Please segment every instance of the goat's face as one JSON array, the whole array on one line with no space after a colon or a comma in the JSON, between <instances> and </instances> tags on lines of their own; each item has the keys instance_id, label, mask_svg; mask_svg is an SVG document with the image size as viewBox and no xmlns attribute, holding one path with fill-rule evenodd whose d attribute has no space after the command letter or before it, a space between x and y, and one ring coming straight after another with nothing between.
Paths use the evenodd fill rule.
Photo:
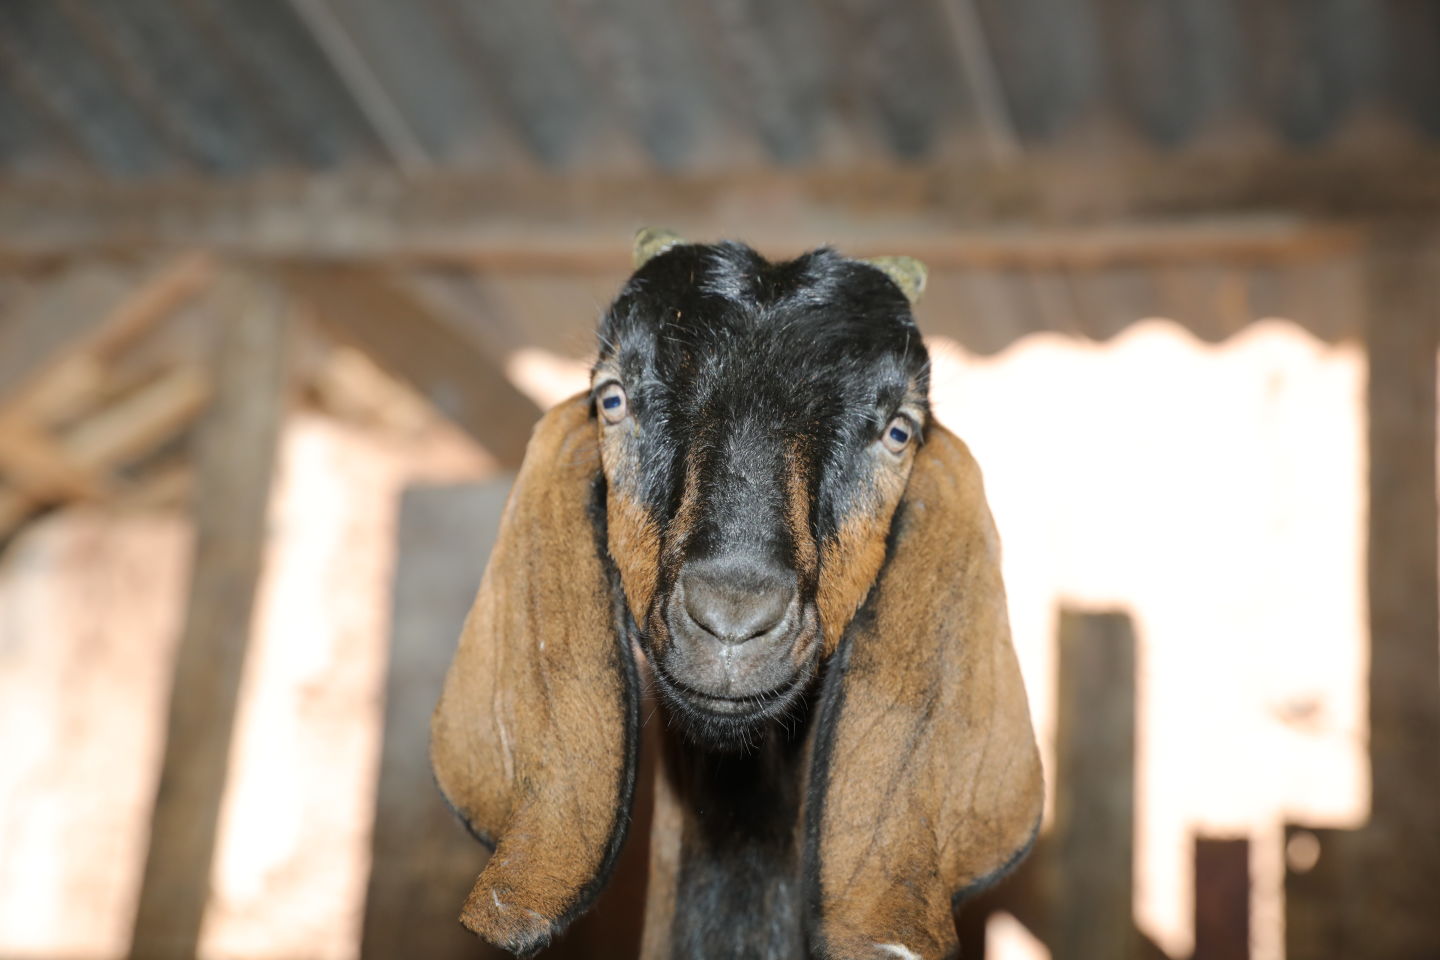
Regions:
<instances>
[{"instance_id":1,"label":"goat's face","mask_svg":"<svg viewBox=\"0 0 1440 960\"><path fill-rule=\"evenodd\" d=\"M927 356L903 292L882 270L823 250L773 265L742 245L677 245L644 263L605 316L591 390L607 487L608 542L659 691L691 737L715 746L741 742L758 722L783 714L805 694L821 658L833 650L883 564L890 522L927 422Z\"/></svg>"}]
</instances>

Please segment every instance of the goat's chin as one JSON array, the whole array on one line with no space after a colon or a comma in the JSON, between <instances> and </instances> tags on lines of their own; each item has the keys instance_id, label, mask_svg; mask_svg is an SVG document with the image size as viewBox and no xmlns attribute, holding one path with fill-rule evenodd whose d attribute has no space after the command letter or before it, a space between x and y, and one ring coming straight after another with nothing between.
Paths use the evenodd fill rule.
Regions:
<instances>
[{"instance_id":1,"label":"goat's chin","mask_svg":"<svg viewBox=\"0 0 1440 960\"><path fill-rule=\"evenodd\" d=\"M743 751L755 747L763 738L767 726L773 722L789 725L804 711L807 694L815 679L814 664L807 664L782 684L754 695L734 698L708 695L688 686L659 666L653 670L656 689L665 705L671 724L689 741L704 748L723 751Z\"/></svg>"}]
</instances>

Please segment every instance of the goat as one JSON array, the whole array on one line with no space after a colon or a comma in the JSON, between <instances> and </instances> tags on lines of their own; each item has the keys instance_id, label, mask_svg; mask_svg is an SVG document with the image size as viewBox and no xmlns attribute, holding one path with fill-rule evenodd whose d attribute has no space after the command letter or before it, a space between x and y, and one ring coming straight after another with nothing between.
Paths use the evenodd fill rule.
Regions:
<instances>
[{"instance_id":1,"label":"goat","mask_svg":"<svg viewBox=\"0 0 1440 960\"><path fill-rule=\"evenodd\" d=\"M851 261L826 248L774 264L740 243L691 244L660 230L637 236L636 270L603 318L591 390L556 406L537 424L432 721L431 761L444 797L493 854L463 906L462 924L523 958L538 950L589 906L608 876L624 838L636 779L642 676L650 679L667 726L659 771L643 952L647 959L724 957L940 960L958 951L953 914L959 898L1003 875L1030 849L1043 807L1042 777L1024 689L1011 643L996 535L978 469L965 444L930 416L928 359L911 311L925 268L909 258Z\"/></svg>"}]
</instances>

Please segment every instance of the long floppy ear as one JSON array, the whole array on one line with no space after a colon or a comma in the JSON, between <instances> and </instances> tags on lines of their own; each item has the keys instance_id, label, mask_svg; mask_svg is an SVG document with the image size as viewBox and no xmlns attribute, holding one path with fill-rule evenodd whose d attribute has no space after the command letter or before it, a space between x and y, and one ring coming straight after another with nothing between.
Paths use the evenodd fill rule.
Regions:
<instances>
[{"instance_id":1,"label":"long floppy ear","mask_svg":"<svg viewBox=\"0 0 1440 960\"><path fill-rule=\"evenodd\" d=\"M935 424L917 457L891 531L891 553L869 598L846 633L827 677L812 764L812 785L807 813L807 855L813 925L828 959L891 958L939 960L958 951L952 908L957 896L997 878L1022 858L1033 840L1043 807L1043 781L1026 696L1010 637L997 538L977 466L963 442Z\"/></svg>"},{"instance_id":2,"label":"long floppy ear","mask_svg":"<svg viewBox=\"0 0 1440 960\"><path fill-rule=\"evenodd\" d=\"M602 556L604 538L599 453L586 395L565 401L544 416L536 428L501 521L499 534L432 719L431 760L441 791L470 828L495 851L464 904L461 923L487 940L524 957L540 948L589 905L610 872L628 824L637 750L638 686L633 658L617 631L612 574Z\"/></svg>"}]
</instances>

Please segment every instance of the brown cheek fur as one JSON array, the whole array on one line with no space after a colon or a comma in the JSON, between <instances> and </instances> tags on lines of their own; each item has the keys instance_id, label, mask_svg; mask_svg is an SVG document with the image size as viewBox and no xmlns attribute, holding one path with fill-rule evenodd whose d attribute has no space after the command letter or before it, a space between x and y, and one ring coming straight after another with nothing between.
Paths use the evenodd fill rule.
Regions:
<instances>
[{"instance_id":1,"label":"brown cheek fur","mask_svg":"<svg viewBox=\"0 0 1440 960\"><path fill-rule=\"evenodd\" d=\"M615 634L609 588L588 514L600 460L585 396L561 404L540 420L503 515L498 537L432 720L431 758L437 781L450 803L476 831L498 843L462 910L461 922L487 940L522 953L547 941L558 925L592 893L593 881L622 835L634 760L632 727L637 696Z\"/></svg>"},{"instance_id":2,"label":"brown cheek fur","mask_svg":"<svg viewBox=\"0 0 1440 960\"><path fill-rule=\"evenodd\" d=\"M802 583L814 583L819 556L811 522L812 502L804 460L799 451L792 447L786 463L786 474L787 520L794 548L794 565Z\"/></svg>"},{"instance_id":3,"label":"brown cheek fur","mask_svg":"<svg viewBox=\"0 0 1440 960\"><path fill-rule=\"evenodd\" d=\"M824 655L828 657L835 650L846 627L867 596L885 560L886 544L891 519L905 487L905 470L881 468L877 473L872 497L868 503L858 505L842 522L836 534L825 546L822 552L817 602L824 638Z\"/></svg>"},{"instance_id":4,"label":"brown cheek fur","mask_svg":"<svg viewBox=\"0 0 1440 960\"><path fill-rule=\"evenodd\" d=\"M607 544L610 555L618 570L630 610L637 623L646 624L658 586L658 561L661 545L660 527L647 509L634 498L630 462L633 456L629 448L629 431L636 428L629 423L613 427L597 424L607 479Z\"/></svg>"},{"instance_id":5,"label":"brown cheek fur","mask_svg":"<svg viewBox=\"0 0 1440 960\"><path fill-rule=\"evenodd\" d=\"M870 614L854 630L838 710L824 719L832 727L820 827L821 932L829 957L873 957L875 942L898 942L923 958L952 956L955 946L951 895L1009 865L1032 839L1043 804L1043 784L1024 688L1010 638L997 544L978 469L963 442L938 428L915 459L894 552L875 591Z\"/></svg>"},{"instance_id":6,"label":"brown cheek fur","mask_svg":"<svg viewBox=\"0 0 1440 960\"><path fill-rule=\"evenodd\" d=\"M658 569L655 561L660 551L660 535L658 526L645 508L611 483L607 496L607 519L609 552L619 571L626 596L633 615L641 623L650 609L656 592Z\"/></svg>"},{"instance_id":7,"label":"brown cheek fur","mask_svg":"<svg viewBox=\"0 0 1440 960\"><path fill-rule=\"evenodd\" d=\"M662 571L672 584L684 559L684 551L700 512L700 464L692 457L686 461L686 473L680 505L671 521L667 526L658 548L637 561L657 563L656 578L657 582ZM651 604L646 621L651 649L656 656L662 655L668 645L669 634L659 605Z\"/></svg>"}]
</instances>

